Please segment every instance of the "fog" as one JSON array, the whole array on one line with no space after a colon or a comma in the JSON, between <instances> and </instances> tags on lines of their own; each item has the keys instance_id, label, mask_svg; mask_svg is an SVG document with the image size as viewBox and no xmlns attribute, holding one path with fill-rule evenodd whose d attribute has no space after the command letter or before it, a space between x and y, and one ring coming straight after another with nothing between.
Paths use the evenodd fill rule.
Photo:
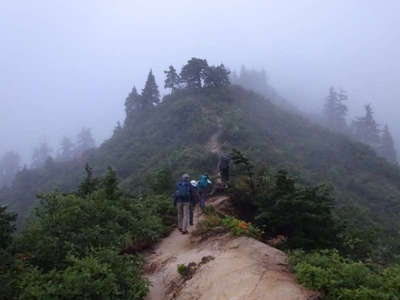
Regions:
<instances>
[{"instance_id":1,"label":"fog","mask_svg":"<svg viewBox=\"0 0 400 300\"><path fill-rule=\"evenodd\" d=\"M400 72L400 19L398 15L400 2L395 0L376 1L348 0L313 1L309 0L192 1L76 0L67 1L49 0L2 1L0 5L1 72L0 77L0 135L2 139L0 151L15 150L21 153L25 159L30 159L32 148L45 139L56 149L63 135L74 137L81 127L90 127L98 142L110 136L116 123L124 119L123 102L134 84L141 89L150 67L154 70L159 86L163 85L163 71L171 64L178 67L192 57L206 58L212 63L223 63L232 69L239 69L241 65L266 69L272 86L283 96L304 111L320 111L330 85L345 89L349 95L350 116L362 113L362 105L369 103L373 105L378 122L389 124L396 140L400 143L400 124L397 117L399 111L400 87L398 80Z\"/></svg>"}]
</instances>

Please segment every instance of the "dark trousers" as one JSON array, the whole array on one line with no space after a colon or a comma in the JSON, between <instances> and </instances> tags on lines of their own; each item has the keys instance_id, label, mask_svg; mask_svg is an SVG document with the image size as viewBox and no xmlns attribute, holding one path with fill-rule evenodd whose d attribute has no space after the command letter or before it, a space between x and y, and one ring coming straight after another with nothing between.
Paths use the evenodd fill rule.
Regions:
<instances>
[{"instance_id":1,"label":"dark trousers","mask_svg":"<svg viewBox=\"0 0 400 300\"><path fill-rule=\"evenodd\" d=\"M193 225L193 218L195 206L195 203L192 203L191 201L190 205L189 210L190 208L189 217L189 224L192 225Z\"/></svg>"},{"instance_id":2,"label":"dark trousers","mask_svg":"<svg viewBox=\"0 0 400 300\"><path fill-rule=\"evenodd\" d=\"M222 182L225 183L229 181L229 168L225 168L220 170L221 178Z\"/></svg>"},{"instance_id":3,"label":"dark trousers","mask_svg":"<svg viewBox=\"0 0 400 300\"><path fill-rule=\"evenodd\" d=\"M205 209L206 199L207 201L208 195L208 189L204 189L204 190L199 191L200 199L200 207L203 211Z\"/></svg>"}]
</instances>

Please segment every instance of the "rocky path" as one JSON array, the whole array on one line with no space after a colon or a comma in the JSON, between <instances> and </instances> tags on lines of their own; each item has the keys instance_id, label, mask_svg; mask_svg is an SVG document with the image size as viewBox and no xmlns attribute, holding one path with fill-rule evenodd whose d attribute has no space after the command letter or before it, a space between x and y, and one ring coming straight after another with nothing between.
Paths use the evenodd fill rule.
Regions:
<instances>
[{"instance_id":1,"label":"rocky path","mask_svg":"<svg viewBox=\"0 0 400 300\"><path fill-rule=\"evenodd\" d=\"M206 149L212 153L218 154L221 153L221 146L219 142L219 139L222 133L223 129L222 123L222 119L218 118L217 121L218 128L215 132L210 138L207 144Z\"/></svg>"},{"instance_id":2,"label":"rocky path","mask_svg":"<svg viewBox=\"0 0 400 300\"><path fill-rule=\"evenodd\" d=\"M298 284L288 269L286 254L272 247L251 238L245 237L235 238L228 234L218 235L203 241L196 240L190 234L183 235L177 229L155 247L153 252L148 254L146 258L147 262L146 273L152 284L147 300L167 300L171 299L190 300L288 300L314 299L315 294L306 290ZM178 264L200 263L204 257L212 257L213 259L200 267L190 280L184 280L177 270ZM222 196L211 198L210 203L220 204L229 198ZM195 215L195 221L200 218L198 211Z\"/></svg>"}]
</instances>

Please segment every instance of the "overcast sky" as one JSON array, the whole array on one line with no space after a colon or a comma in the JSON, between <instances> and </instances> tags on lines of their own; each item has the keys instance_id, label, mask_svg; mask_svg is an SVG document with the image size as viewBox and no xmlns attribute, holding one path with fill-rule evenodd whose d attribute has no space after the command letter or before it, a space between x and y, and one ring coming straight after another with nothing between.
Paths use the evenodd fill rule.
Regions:
<instances>
[{"instance_id":1,"label":"overcast sky","mask_svg":"<svg viewBox=\"0 0 400 300\"><path fill-rule=\"evenodd\" d=\"M244 64L250 67L264 67L268 72L271 84L285 97L305 110L319 110L330 85L345 88L350 96L349 106L352 114L358 114L365 103L373 104L378 122L388 122L400 142L399 100L400 48L400 1L396 0L262 0L207 0L197 1L181 0L145 1L125 0L19 0L0 2L0 138L0 153L13 148L29 158L33 146L44 140L56 146L63 135L74 136L82 126L91 128L98 141L109 137L117 121L123 119L123 106L124 100L134 84L141 89L150 67L155 71L159 85L163 85L162 71L172 64L179 66L193 56L207 59L212 63L223 63L235 70Z\"/></svg>"}]
</instances>

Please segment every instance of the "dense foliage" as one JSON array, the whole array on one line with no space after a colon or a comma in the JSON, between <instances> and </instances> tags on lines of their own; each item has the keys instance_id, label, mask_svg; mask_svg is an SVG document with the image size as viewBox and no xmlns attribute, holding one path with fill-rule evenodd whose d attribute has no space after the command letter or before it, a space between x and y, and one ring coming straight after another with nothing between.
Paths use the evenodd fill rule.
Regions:
<instances>
[{"instance_id":1,"label":"dense foliage","mask_svg":"<svg viewBox=\"0 0 400 300\"><path fill-rule=\"evenodd\" d=\"M273 183L269 190L258 196L256 201L257 209L257 214L255 217L257 224L267 229L269 234L273 236L280 234L288 237L288 246L298 248L308 249L332 247L337 245L338 228L335 223L333 215L334 200L327 188L323 186L309 187L298 186L293 179L288 176L287 172L283 171L279 171L273 179Z\"/></svg>"},{"instance_id":2,"label":"dense foliage","mask_svg":"<svg viewBox=\"0 0 400 300\"><path fill-rule=\"evenodd\" d=\"M348 259L342 256L336 250L324 250L306 254L301 251L293 252L290 259L295 273L299 281L308 288L322 292L324 299L363 300L386 300L398 299L400 296L400 265L395 265L385 268L376 265L368 264Z\"/></svg>"},{"instance_id":3,"label":"dense foliage","mask_svg":"<svg viewBox=\"0 0 400 300\"><path fill-rule=\"evenodd\" d=\"M121 193L115 173L111 168L103 178L93 178L89 167L87 167L87 177L80 186L78 192L66 194L57 192L41 195L41 203L35 210L35 214L12 242L11 237L13 216L1 211L0 218L0 228L4 233L1 252L2 260L0 268L7 273L1 273L2 285L2 295L7 295L8 299L75 299L79 297L83 299L143 299L148 289L148 283L142 276L142 262L137 253L155 242L168 231L173 221L172 216L173 209L170 198L161 194L134 197ZM167 192L160 188L159 192Z\"/></svg>"}]
</instances>

